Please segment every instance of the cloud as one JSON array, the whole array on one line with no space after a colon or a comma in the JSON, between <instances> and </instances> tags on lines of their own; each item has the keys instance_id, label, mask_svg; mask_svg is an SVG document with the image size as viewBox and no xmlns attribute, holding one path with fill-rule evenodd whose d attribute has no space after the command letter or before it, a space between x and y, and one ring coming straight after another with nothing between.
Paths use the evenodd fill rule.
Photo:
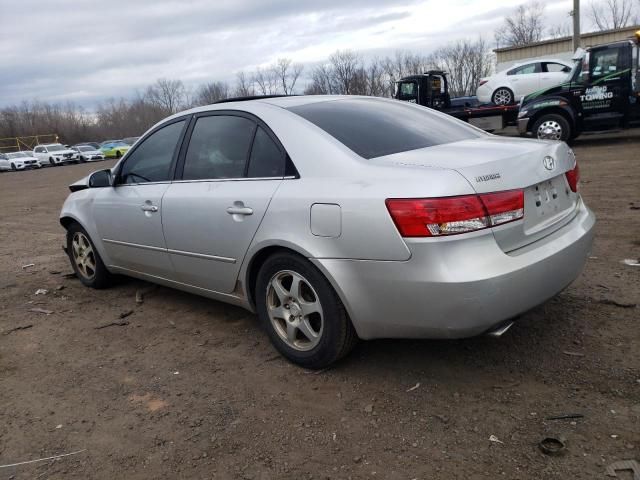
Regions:
<instances>
[{"instance_id":1,"label":"cloud","mask_svg":"<svg viewBox=\"0 0 640 480\"><path fill-rule=\"evenodd\" d=\"M354 49L364 52L385 52L407 47L426 54L440 44L464 36L474 36L489 32L518 0L503 0L500 7L487 11L487 4L481 0L449 0L445 6L438 0L270 0L120 0L100 1L78 0L22 0L0 3L0 56L2 63L0 70L0 106L36 98L49 101L74 100L90 108L98 101L111 97L129 96L161 77L182 79L189 87L205 81L218 80L233 81L236 72L267 64L282 56L304 63L320 61L337 49Z\"/></svg>"}]
</instances>

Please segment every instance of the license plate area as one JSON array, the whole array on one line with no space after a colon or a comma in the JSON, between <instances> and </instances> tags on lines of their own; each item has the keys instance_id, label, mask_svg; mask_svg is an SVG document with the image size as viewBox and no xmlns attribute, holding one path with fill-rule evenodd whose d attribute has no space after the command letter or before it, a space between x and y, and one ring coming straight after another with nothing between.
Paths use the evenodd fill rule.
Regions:
<instances>
[{"instance_id":1,"label":"license plate area","mask_svg":"<svg viewBox=\"0 0 640 480\"><path fill-rule=\"evenodd\" d=\"M525 190L525 223L524 221L525 234L532 234L547 228L561 220L573 210L577 199L575 194L568 188L564 179L564 175L560 175L553 178L529 187Z\"/></svg>"}]
</instances>

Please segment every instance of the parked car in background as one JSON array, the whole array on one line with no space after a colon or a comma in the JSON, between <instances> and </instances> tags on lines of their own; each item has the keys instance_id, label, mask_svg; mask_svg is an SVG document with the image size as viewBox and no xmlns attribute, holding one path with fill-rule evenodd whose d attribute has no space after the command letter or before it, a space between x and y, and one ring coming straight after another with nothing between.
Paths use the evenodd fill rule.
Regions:
<instances>
[{"instance_id":1,"label":"parked car in background","mask_svg":"<svg viewBox=\"0 0 640 480\"><path fill-rule=\"evenodd\" d=\"M131 146L141 137L127 137L123 139L124 142Z\"/></svg>"},{"instance_id":2,"label":"parked car in background","mask_svg":"<svg viewBox=\"0 0 640 480\"><path fill-rule=\"evenodd\" d=\"M33 154L32 152L26 151L19 152L0 153L0 170L12 170L14 171L35 168L41 168L41 165L38 160Z\"/></svg>"},{"instance_id":3,"label":"parked car in background","mask_svg":"<svg viewBox=\"0 0 640 480\"><path fill-rule=\"evenodd\" d=\"M493 136L440 112L398 100L347 96L295 96L210 105L179 113L155 125L113 169L101 170L70 186L71 193L62 208L60 221L67 231L66 249L72 268L84 286L106 288L113 274L125 274L255 310L275 347L291 361L308 368L322 368L348 354L358 338L459 338L483 334L502 335L517 316L555 296L580 274L591 248L595 218L578 193L578 167L573 151L564 143Z\"/></svg>"},{"instance_id":4,"label":"parked car in background","mask_svg":"<svg viewBox=\"0 0 640 480\"><path fill-rule=\"evenodd\" d=\"M561 83L567 78L572 69L572 64L563 60L545 59L518 64L508 69L495 74L489 77L482 78L476 93L479 103L494 103L500 105L507 105L517 102L523 97L539 90L549 88Z\"/></svg>"},{"instance_id":5,"label":"parked car in background","mask_svg":"<svg viewBox=\"0 0 640 480\"><path fill-rule=\"evenodd\" d=\"M100 143L96 142L83 142L81 143L76 145L76 146L81 145L86 145L94 147L94 149L99 150L101 145Z\"/></svg>"},{"instance_id":6,"label":"parked car in background","mask_svg":"<svg viewBox=\"0 0 640 480\"><path fill-rule=\"evenodd\" d=\"M86 145L80 144L72 147L72 149L78 153L79 158L81 162L93 161L104 160L105 157L101 150L97 149L91 145Z\"/></svg>"},{"instance_id":7,"label":"parked car in background","mask_svg":"<svg viewBox=\"0 0 640 480\"><path fill-rule=\"evenodd\" d=\"M123 156L131 147L131 146L126 143L122 141L117 141L112 143L108 143L101 146L100 150L106 158L119 158Z\"/></svg>"},{"instance_id":8,"label":"parked car in background","mask_svg":"<svg viewBox=\"0 0 640 480\"><path fill-rule=\"evenodd\" d=\"M78 153L70 148L68 148L58 142L54 144L44 144L36 146L33 151L34 155L43 166L46 165L54 166L69 163L78 162L79 160Z\"/></svg>"},{"instance_id":9,"label":"parked car in background","mask_svg":"<svg viewBox=\"0 0 640 480\"><path fill-rule=\"evenodd\" d=\"M122 142L122 140L120 139L114 139L110 140L107 140L100 142L99 146L101 147L105 145L118 142Z\"/></svg>"}]
</instances>

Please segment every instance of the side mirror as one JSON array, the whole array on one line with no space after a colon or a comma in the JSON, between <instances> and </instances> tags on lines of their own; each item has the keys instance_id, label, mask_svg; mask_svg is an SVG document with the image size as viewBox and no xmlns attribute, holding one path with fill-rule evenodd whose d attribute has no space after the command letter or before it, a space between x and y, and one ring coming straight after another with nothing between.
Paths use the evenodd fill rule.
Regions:
<instances>
[{"instance_id":1,"label":"side mirror","mask_svg":"<svg viewBox=\"0 0 640 480\"><path fill-rule=\"evenodd\" d=\"M113 182L111 170L106 168L105 170L97 171L90 175L89 180L89 188L98 188L111 187Z\"/></svg>"}]
</instances>

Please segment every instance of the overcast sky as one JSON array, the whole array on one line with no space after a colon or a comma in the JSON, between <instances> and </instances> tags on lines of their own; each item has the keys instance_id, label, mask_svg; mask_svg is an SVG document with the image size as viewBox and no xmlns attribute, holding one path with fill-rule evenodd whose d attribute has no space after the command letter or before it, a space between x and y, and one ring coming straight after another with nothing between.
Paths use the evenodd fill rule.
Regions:
<instances>
[{"instance_id":1,"label":"overcast sky","mask_svg":"<svg viewBox=\"0 0 640 480\"><path fill-rule=\"evenodd\" d=\"M36 99L57 102L71 100L90 108L107 97L129 97L160 77L182 79L188 87L212 80L234 81L236 72L268 64L281 56L303 63L319 62L338 49L352 49L367 54L388 54L397 49L408 49L426 54L438 46L459 38L483 35L493 43L493 31L520 0L145 0L0 0L0 106ZM567 14L571 7L571 0L546 0L546 13L550 24L569 20Z\"/></svg>"}]
</instances>

